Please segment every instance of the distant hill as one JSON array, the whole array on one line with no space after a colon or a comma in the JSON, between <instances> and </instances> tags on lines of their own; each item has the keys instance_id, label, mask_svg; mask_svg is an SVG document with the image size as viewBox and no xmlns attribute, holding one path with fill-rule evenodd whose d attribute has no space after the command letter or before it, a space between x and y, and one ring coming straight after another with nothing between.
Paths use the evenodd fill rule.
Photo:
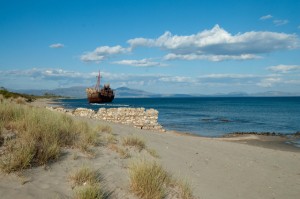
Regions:
<instances>
[{"instance_id":1,"label":"distant hill","mask_svg":"<svg viewBox=\"0 0 300 199\"><path fill-rule=\"evenodd\" d=\"M120 87L114 90L116 94L115 98L116 97L122 97L124 98L137 97L141 98L146 97L144 98L153 97L157 95L157 94L152 93L141 90L136 89L132 89L125 87Z\"/></svg>"},{"instance_id":2,"label":"distant hill","mask_svg":"<svg viewBox=\"0 0 300 199\"><path fill-rule=\"evenodd\" d=\"M256 93L249 94L244 92L219 93L209 95L201 94L158 94L136 89L132 89L127 87L121 87L114 89L116 94L116 98L143 98L166 97L268 97L291 96L300 96L300 93L290 93L286 92L272 91ZM79 86L75 87L65 88L61 88L50 90L44 89L36 90L38 89L20 90L12 90L15 92L28 94L33 95L43 95L46 93L50 94L63 96L75 98L85 98L86 96L85 89L87 88L84 86Z\"/></svg>"},{"instance_id":3,"label":"distant hill","mask_svg":"<svg viewBox=\"0 0 300 199\"><path fill-rule=\"evenodd\" d=\"M76 86L78 87L63 88L51 89L37 89L19 90L13 90L16 92L29 94L34 95L43 95L46 93L57 95L58 95L75 98L82 98L86 97L86 95L85 91L86 87L80 86Z\"/></svg>"}]
</instances>

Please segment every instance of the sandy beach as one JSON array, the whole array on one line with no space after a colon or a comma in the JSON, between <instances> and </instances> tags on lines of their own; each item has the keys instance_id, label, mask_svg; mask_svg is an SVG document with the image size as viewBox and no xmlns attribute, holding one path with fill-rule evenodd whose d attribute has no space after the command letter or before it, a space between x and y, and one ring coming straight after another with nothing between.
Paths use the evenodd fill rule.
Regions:
<instances>
[{"instance_id":1,"label":"sandy beach","mask_svg":"<svg viewBox=\"0 0 300 199\"><path fill-rule=\"evenodd\" d=\"M235 199L242 198L246 199L259 198L269 199L280 198L297 199L300 195L300 150L291 150L275 146L269 147L260 140L260 144L252 144L260 138L256 136L237 138L209 138L193 136L171 132L159 132L143 130L124 125L91 119L75 117L76 119L87 121L89 125L96 125L101 124L110 126L117 139L130 135L135 135L144 140L148 148L154 149L160 157L154 159L145 149L140 152L130 149L131 158L122 159L118 154L106 146L99 146L94 148L94 152L92 156L75 149L65 148L58 161L45 166L31 168L20 173L0 174L0 188L1 198L8 199L21 198L25 199L38 198L72 198L72 187L69 181L70 172L83 165L87 165L99 170L103 176L106 188L111 193L110 198L138 198L130 191L129 184L128 163L137 158L153 159L162 164L164 168L174 176L181 179L186 179L191 185L195 198L208 199ZM30 105L45 107L52 103L48 100L38 100Z\"/></svg>"}]
</instances>

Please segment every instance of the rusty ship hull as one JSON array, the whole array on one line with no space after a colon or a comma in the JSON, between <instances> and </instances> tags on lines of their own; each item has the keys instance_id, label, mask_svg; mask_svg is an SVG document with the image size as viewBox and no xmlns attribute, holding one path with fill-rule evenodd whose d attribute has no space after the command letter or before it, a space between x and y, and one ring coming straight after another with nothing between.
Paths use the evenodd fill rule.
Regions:
<instances>
[{"instance_id":1,"label":"rusty ship hull","mask_svg":"<svg viewBox=\"0 0 300 199\"><path fill-rule=\"evenodd\" d=\"M88 102L91 103L108 103L113 101L114 97L114 95L111 96L101 95L101 93L95 93L88 96Z\"/></svg>"},{"instance_id":2,"label":"rusty ship hull","mask_svg":"<svg viewBox=\"0 0 300 199\"><path fill-rule=\"evenodd\" d=\"M107 103L112 102L115 96L115 94L113 90L111 89L109 84L105 84L103 88L101 90L100 87L100 81L101 75L100 77L100 72L99 70L99 74L97 77L97 83L95 87L93 88L87 88L86 91L89 104L90 103Z\"/></svg>"}]
</instances>

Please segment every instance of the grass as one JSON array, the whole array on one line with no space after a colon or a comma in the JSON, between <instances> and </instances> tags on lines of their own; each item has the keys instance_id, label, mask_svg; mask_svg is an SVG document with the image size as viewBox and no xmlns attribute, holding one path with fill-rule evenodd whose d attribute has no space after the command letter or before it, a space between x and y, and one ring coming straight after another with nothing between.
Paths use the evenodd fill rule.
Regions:
<instances>
[{"instance_id":1,"label":"grass","mask_svg":"<svg viewBox=\"0 0 300 199\"><path fill-rule=\"evenodd\" d=\"M71 176L70 174L70 180L72 181L73 185L77 186L81 186L86 184L93 185L99 183L100 179L100 177L99 172L90 168L86 166L84 166L74 172Z\"/></svg>"},{"instance_id":2,"label":"grass","mask_svg":"<svg viewBox=\"0 0 300 199\"><path fill-rule=\"evenodd\" d=\"M42 165L59 158L61 147L77 147L83 150L87 150L90 145L98 146L99 142L97 130L92 128L85 122L79 122L64 114L50 111L45 109L31 107L6 100L2 100L0 103L0 129L5 128L10 131L16 133L16 139L8 141L6 145L11 145L0 159L0 168L7 173L24 169L34 165Z\"/></svg>"},{"instance_id":3,"label":"grass","mask_svg":"<svg viewBox=\"0 0 300 199\"><path fill-rule=\"evenodd\" d=\"M132 146L138 148L139 150L140 151L144 149L145 149L146 145L145 146L145 141L138 137L134 136L126 136L128 137L124 137L122 140L123 147L124 146Z\"/></svg>"},{"instance_id":4,"label":"grass","mask_svg":"<svg viewBox=\"0 0 300 199\"><path fill-rule=\"evenodd\" d=\"M119 147L115 144L111 144L107 147L113 151L117 152L121 157L122 158L124 159L129 158L131 157L127 150L124 149Z\"/></svg>"},{"instance_id":5,"label":"grass","mask_svg":"<svg viewBox=\"0 0 300 199\"><path fill-rule=\"evenodd\" d=\"M130 185L132 191L139 197L143 199L162 199L166 195L165 190L166 184L167 184L169 180L169 176L167 172L157 163L144 160L139 160L134 162L129 165Z\"/></svg>"},{"instance_id":6,"label":"grass","mask_svg":"<svg viewBox=\"0 0 300 199\"><path fill-rule=\"evenodd\" d=\"M112 128L110 126L106 125L100 125L97 127L97 131L102 132L108 133L111 134L112 132Z\"/></svg>"},{"instance_id":7,"label":"grass","mask_svg":"<svg viewBox=\"0 0 300 199\"><path fill-rule=\"evenodd\" d=\"M180 191L180 197L183 199L191 199L195 198L193 196L192 190L189 183L186 181L180 180L182 181L177 181L177 183L176 183Z\"/></svg>"},{"instance_id":8,"label":"grass","mask_svg":"<svg viewBox=\"0 0 300 199\"><path fill-rule=\"evenodd\" d=\"M152 157L159 158L160 157L155 149L151 149L147 148L146 150Z\"/></svg>"},{"instance_id":9,"label":"grass","mask_svg":"<svg viewBox=\"0 0 300 199\"><path fill-rule=\"evenodd\" d=\"M111 134L107 134L105 137L106 142L109 144L113 144L117 143L117 139L115 135Z\"/></svg>"},{"instance_id":10,"label":"grass","mask_svg":"<svg viewBox=\"0 0 300 199\"><path fill-rule=\"evenodd\" d=\"M105 196L104 192L101 188L100 180L100 176L99 172L90 168L86 166L84 166L77 170L69 177L72 182L72 184L76 187L75 192L75 199L101 199Z\"/></svg>"},{"instance_id":11,"label":"grass","mask_svg":"<svg viewBox=\"0 0 300 199\"><path fill-rule=\"evenodd\" d=\"M99 185L95 184L93 185L89 185L78 188L75 192L75 194L74 198L77 199L101 199L105 198L104 195L104 194L99 187L101 186Z\"/></svg>"}]
</instances>

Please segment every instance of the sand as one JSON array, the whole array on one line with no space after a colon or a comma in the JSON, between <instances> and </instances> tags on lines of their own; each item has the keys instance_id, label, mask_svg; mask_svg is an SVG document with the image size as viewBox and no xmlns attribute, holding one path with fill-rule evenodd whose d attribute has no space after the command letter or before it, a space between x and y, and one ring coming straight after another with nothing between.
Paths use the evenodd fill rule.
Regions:
<instances>
[{"instance_id":1,"label":"sand","mask_svg":"<svg viewBox=\"0 0 300 199\"><path fill-rule=\"evenodd\" d=\"M300 195L300 155L299 150L283 150L279 147L266 147L249 144L259 138L251 136L247 138L219 139L191 136L170 132L164 133L137 129L129 126L84 118L76 118L87 121L91 125L105 124L111 126L114 134L119 139L130 134L136 135L144 139L148 148L155 149L160 158L153 158L144 150L140 152L134 150L130 151L132 157L124 160L115 152L105 146L94 147L95 156L92 157L75 149L64 149L62 155L57 162L45 166L29 169L20 174L0 174L0 198L7 199L20 198L24 199L35 198L72 198L73 190L68 178L71 172L83 165L88 165L100 171L103 175L106 189L111 193L111 198L137 198L130 192L128 170L128 163L137 158L145 158L154 159L162 164L166 170L173 174L177 178L185 179L191 183L195 198L208 199L230 199L241 198L246 199L261 198L266 199L281 198L298 199Z\"/></svg>"}]
</instances>

